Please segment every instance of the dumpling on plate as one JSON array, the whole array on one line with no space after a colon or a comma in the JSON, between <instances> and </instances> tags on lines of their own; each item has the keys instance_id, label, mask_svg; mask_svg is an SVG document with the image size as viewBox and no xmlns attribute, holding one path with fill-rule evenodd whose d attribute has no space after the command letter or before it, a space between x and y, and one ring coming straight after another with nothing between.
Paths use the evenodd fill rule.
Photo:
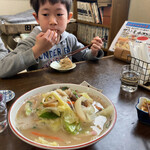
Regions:
<instances>
[{"instance_id":1,"label":"dumpling on plate","mask_svg":"<svg viewBox=\"0 0 150 150\"><path fill-rule=\"evenodd\" d=\"M72 61L67 57L64 58L60 60L60 65L62 69L68 69L72 67L73 65Z\"/></svg>"}]
</instances>

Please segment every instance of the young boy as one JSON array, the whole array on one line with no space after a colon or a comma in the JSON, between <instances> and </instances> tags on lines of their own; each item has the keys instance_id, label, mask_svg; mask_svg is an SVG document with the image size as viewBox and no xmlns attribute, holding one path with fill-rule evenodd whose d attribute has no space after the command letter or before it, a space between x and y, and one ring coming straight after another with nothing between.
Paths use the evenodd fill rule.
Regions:
<instances>
[{"instance_id":1,"label":"young boy","mask_svg":"<svg viewBox=\"0 0 150 150\"><path fill-rule=\"evenodd\" d=\"M65 31L68 24L72 16L72 14L70 11L72 0L30 0L31 5L35 11L33 15L40 26L41 27L35 27L33 30L25 40L19 43L14 51L10 53L4 58L0 62L0 77L3 78L12 76L25 69L31 70L36 69L42 68L50 61L56 60L61 56L84 46L83 44L79 43L77 39L74 35L69 33ZM89 50L87 49L72 56L78 61L85 60L94 60L99 59L103 56L103 52L101 49L103 42L99 37L95 37L91 42L93 43Z\"/></svg>"}]
</instances>

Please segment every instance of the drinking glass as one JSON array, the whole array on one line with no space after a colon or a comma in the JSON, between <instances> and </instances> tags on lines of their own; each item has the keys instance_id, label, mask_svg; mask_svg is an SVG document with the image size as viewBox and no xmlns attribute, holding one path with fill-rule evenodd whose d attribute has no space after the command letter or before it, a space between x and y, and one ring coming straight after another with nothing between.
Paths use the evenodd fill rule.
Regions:
<instances>
[{"instance_id":1,"label":"drinking glass","mask_svg":"<svg viewBox=\"0 0 150 150\"><path fill-rule=\"evenodd\" d=\"M125 65L122 67L121 74L121 79L120 77L121 81L121 87L123 91L130 92L135 92L137 90L140 78L140 73L133 70L131 66L129 65Z\"/></svg>"},{"instance_id":2,"label":"drinking glass","mask_svg":"<svg viewBox=\"0 0 150 150\"><path fill-rule=\"evenodd\" d=\"M0 133L2 133L6 128L8 124L7 121L7 112L6 101L4 96L1 92L0 94Z\"/></svg>"}]
</instances>

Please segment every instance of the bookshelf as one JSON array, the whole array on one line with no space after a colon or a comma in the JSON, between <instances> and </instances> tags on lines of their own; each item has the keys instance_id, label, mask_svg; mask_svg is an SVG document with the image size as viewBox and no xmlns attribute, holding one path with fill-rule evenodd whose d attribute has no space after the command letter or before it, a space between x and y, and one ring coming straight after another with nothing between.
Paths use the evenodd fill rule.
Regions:
<instances>
[{"instance_id":1,"label":"bookshelf","mask_svg":"<svg viewBox=\"0 0 150 150\"><path fill-rule=\"evenodd\" d=\"M99 30L103 30L107 31L107 42L105 43L105 47L103 47L103 49L105 53L105 55L109 55L113 53L108 51L108 50L111 44L111 43L116 35L120 29L124 22L124 21L128 19L128 15L130 0L109 0L109 6L111 6L109 25L107 22L107 24L102 22L98 23L95 23L81 19L78 18L78 2L89 2L87 3L97 2L97 3L99 7L99 3L101 0L73 0L73 12L74 16L72 16L76 19L77 25L77 33L76 33L78 40L82 42L84 44L89 44L89 40L86 40L83 33L80 34L81 30L83 32L87 32L85 33L87 36L88 32L93 32L91 33L97 32L94 34L97 34L102 38L106 38L105 37L101 37L101 34L98 34L99 32ZM86 27L92 28L91 31L86 30ZM104 1L108 1L108 0L102 0ZM81 25L82 27L82 28L80 27ZM85 25L85 29L84 27Z\"/></svg>"}]
</instances>

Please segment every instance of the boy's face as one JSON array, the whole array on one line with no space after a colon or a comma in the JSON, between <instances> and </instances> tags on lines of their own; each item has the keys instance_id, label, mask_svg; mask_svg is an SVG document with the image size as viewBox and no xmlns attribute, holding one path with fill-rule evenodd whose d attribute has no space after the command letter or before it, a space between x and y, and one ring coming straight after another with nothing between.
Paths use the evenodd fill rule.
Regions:
<instances>
[{"instance_id":1,"label":"boy's face","mask_svg":"<svg viewBox=\"0 0 150 150\"><path fill-rule=\"evenodd\" d=\"M39 12L38 13L38 17L36 13L33 13L33 15L41 27L43 32L45 32L49 29L51 30L55 30L57 32L58 36L62 34L66 29L67 25L69 22L72 16L72 13L70 12L68 17L68 15L67 10L64 4L58 3L57 3L53 5L47 1L46 2L44 5L40 4Z\"/></svg>"}]
</instances>

